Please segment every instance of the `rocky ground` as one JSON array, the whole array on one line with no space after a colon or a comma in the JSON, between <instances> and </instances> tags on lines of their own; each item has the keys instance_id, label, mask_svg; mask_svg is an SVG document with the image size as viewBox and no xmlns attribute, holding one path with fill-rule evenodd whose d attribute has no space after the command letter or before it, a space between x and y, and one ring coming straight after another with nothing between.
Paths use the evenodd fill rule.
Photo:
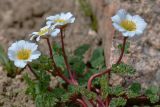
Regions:
<instances>
[{"instance_id":1,"label":"rocky ground","mask_svg":"<svg viewBox=\"0 0 160 107\"><path fill-rule=\"evenodd\" d=\"M75 0L0 0L0 43L6 50L13 41L23 39L29 39L28 34L32 32L37 30L44 25L44 20L46 16L54 14L61 12L66 12L70 11L76 16L76 20L75 24L71 25L66 32L65 44L69 52L73 52L74 49L81 44L87 43L91 44L95 47L99 42L100 36L89 27L90 20L86 17L80 9L79 3ZM131 12L139 14L143 16L147 22L148 26L146 31L142 37L130 39L131 43L130 54L126 56L130 59L129 63L136 68L137 72L136 76L134 78L142 83L143 87L146 87L152 84L156 85L160 85L160 30L159 32L160 26L160 0L120 0L120 7L128 9ZM3 71L2 67L0 67L0 107L34 107L34 104L30 97L25 94L26 85L22 78L22 75L18 75L14 78L10 78L6 76L6 72ZM39 44L42 44L42 51L46 47L43 41ZM59 41L58 37L53 40ZM132 81L132 79L131 79L127 81Z\"/></svg>"}]
</instances>

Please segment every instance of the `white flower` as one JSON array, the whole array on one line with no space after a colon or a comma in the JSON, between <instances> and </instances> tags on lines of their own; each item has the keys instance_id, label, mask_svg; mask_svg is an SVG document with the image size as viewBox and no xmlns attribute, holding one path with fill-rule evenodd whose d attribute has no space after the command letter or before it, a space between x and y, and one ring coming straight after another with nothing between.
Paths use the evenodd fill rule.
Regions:
<instances>
[{"instance_id":1,"label":"white flower","mask_svg":"<svg viewBox=\"0 0 160 107\"><path fill-rule=\"evenodd\" d=\"M19 41L18 41L14 43L9 47L8 52L8 56L11 61L14 61L15 66L19 67L20 68L24 68L27 64L28 62L32 62L31 61L36 59L40 57L39 56L42 54L38 51L37 52L37 47L39 46L34 43L29 42L27 41L21 40Z\"/></svg>"},{"instance_id":2,"label":"white flower","mask_svg":"<svg viewBox=\"0 0 160 107\"><path fill-rule=\"evenodd\" d=\"M47 20L46 24L50 26L51 25L55 24L56 25L65 25L70 23L74 23L75 19L75 17L73 17L73 15L69 12L65 13L62 13L52 16L47 17L46 20Z\"/></svg>"},{"instance_id":3,"label":"white flower","mask_svg":"<svg viewBox=\"0 0 160 107\"><path fill-rule=\"evenodd\" d=\"M39 32L32 32L34 33L30 34L31 36L30 40L34 40L32 39L36 37L36 41L39 41L42 36L49 35L49 34L54 37L57 36L60 31L57 27L56 29L54 25L50 26L46 26L42 28L41 28Z\"/></svg>"},{"instance_id":4,"label":"white flower","mask_svg":"<svg viewBox=\"0 0 160 107\"><path fill-rule=\"evenodd\" d=\"M123 36L128 37L132 37L136 35L141 35L144 31L147 25L147 23L143 20L145 19L142 19L139 15L135 15L133 16L128 13L123 9L122 9L118 11L116 15L111 18L113 22L113 25L115 28L116 29L121 32L122 32Z\"/></svg>"}]
</instances>

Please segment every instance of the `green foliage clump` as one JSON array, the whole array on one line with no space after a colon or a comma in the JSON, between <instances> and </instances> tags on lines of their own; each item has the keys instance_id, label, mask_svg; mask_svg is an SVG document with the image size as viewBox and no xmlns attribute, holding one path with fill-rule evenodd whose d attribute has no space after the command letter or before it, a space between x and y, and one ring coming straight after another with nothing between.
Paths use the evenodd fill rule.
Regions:
<instances>
[{"instance_id":1,"label":"green foliage clump","mask_svg":"<svg viewBox=\"0 0 160 107\"><path fill-rule=\"evenodd\" d=\"M115 64L112 65L112 70L115 74L116 73L124 75L133 75L135 73L135 69L131 66L124 63L120 63L119 65Z\"/></svg>"},{"instance_id":2,"label":"green foliage clump","mask_svg":"<svg viewBox=\"0 0 160 107\"><path fill-rule=\"evenodd\" d=\"M159 94L160 90L159 87L153 86L152 86L146 90L145 95L150 99L151 103L155 103L159 101L160 97L159 99Z\"/></svg>"},{"instance_id":3,"label":"green foliage clump","mask_svg":"<svg viewBox=\"0 0 160 107\"><path fill-rule=\"evenodd\" d=\"M121 107L125 106L127 101L125 101L127 100L121 97L118 98L113 98L110 103L110 107Z\"/></svg>"}]
</instances>

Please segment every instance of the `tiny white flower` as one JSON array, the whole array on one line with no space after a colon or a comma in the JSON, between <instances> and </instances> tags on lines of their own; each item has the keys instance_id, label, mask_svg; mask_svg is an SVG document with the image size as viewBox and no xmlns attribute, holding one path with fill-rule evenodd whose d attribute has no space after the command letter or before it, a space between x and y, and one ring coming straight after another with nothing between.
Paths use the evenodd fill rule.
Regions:
<instances>
[{"instance_id":1,"label":"tiny white flower","mask_svg":"<svg viewBox=\"0 0 160 107\"><path fill-rule=\"evenodd\" d=\"M36 59L40 57L39 56L42 54L38 51L37 50L38 46L37 44L22 40L18 41L14 43L9 47L8 52L8 56L11 61L14 61L15 66L20 68L24 68L27 64L28 62L32 62L31 61Z\"/></svg>"},{"instance_id":2,"label":"tiny white flower","mask_svg":"<svg viewBox=\"0 0 160 107\"><path fill-rule=\"evenodd\" d=\"M36 37L36 41L39 41L42 36L49 35L49 34L54 37L57 36L60 31L58 28L55 28L55 25L51 25L53 26L46 26L42 28L41 28L39 32L32 32L34 33L30 34L31 36L30 40L34 40L32 39Z\"/></svg>"},{"instance_id":3,"label":"tiny white flower","mask_svg":"<svg viewBox=\"0 0 160 107\"><path fill-rule=\"evenodd\" d=\"M62 13L52 16L47 17L46 20L47 20L46 24L49 25L49 26L54 24L59 26L60 25L65 25L70 23L74 23L75 19L75 17L73 17L72 13L68 12L66 13Z\"/></svg>"},{"instance_id":4,"label":"tiny white flower","mask_svg":"<svg viewBox=\"0 0 160 107\"><path fill-rule=\"evenodd\" d=\"M147 25L147 23L143 20L145 19L142 19L139 15L135 15L133 16L128 13L123 9L122 9L118 11L116 15L111 18L113 22L113 27L114 25L115 29L123 33L121 34L126 37L132 37L136 35L141 35L144 31Z\"/></svg>"}]
</instances>

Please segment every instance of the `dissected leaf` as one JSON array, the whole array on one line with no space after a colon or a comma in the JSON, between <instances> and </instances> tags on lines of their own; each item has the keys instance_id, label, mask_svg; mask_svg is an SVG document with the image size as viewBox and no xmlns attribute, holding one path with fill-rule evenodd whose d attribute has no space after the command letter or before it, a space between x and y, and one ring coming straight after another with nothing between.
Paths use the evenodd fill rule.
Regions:
<instances>
[{"instance_id":1,"label":"dissected leaf","mask_svg":"<svg viewBox=\"0 0 160 107\"><path fill-rule=\"evenodd\" d=\"M112 72L124 75L131 75L135 73L135 69L131 66L124 63L120 63L119 65L116 64L112 65Z\"/></svg>"},{"instance_id":2,"label":"dissected leaf","mask_svg":"<svg viewBox=\"0 0 160 107\"><path fill-rule=\"evenodd\" d=\"M118 85L116 86L110 87L110 94L118 96L123 95L125 92L125 90L122 86Z\"/></svg>"},{"instance_id":3,"label":"dissected leaf","mask_svg":"<svg viewBox=\"0 0 160 107\"><path fill-rule=\"evenodd\" d=\"M149 86L149 90L148 88L145 93L148 98L150 99L151 103L155 103L159 101L159 99L160 99L158 95L159 91L159 88L155 86L151 86L150 88Z\"/></svg>"},{"instance_id":4,"label":"dissected leaf","mask_svg":"<svg viewBox=\"0 0 160 107\"><path fill-rule=\"evenodd\" d=\"M109 87L107 79L108 77L105 75L101 77L99 81L100 81L100 86L102 91L102 95L101 93L103 99L106 99L107 95L108 97L109 91Z\"/></svg>"},{"instance_id":5,"label":"dissected leaf","mask_svg":"<svg viewBox=\"0 0 160 107\"><path fill-rule=\"evenodd\" d=\"M76 74L81 75L82 75L86 66L80 57L75 57L77 56L73 57L70 59L70 63L73 70L74 71L76 71Z\"/></svg>"},{"instance_id":6,"label":"dissected leaf","mask_svg":"<svg viewBox=\"0 0 160 107\"><path fill-rule=\"evenodd\" d=\"M117 98L112 98L111 102L110 103L110 107L121 107L125 106L127 101L125 101L127 100L121 97Z\"/></svg>"},{"instance_id":7,"label":"dissected leaf","mask_svg":"<svg viewBox=\"0 0 160 107\"><path fill-rule=\"evenodd\" d=\"M127 94L129 98L134 98L138 96L140 96L141 86L139 83L132 83L134 84L130 84L132 85L130 86L128 91Z\"/></svg>"},{"instance_id":8,"label":"dissected leaf","mask_svg":"<svg viewBox=\"0 0 160 107\"><path fill-rule=\"evenodd\" d=\"M87 44L83 44L85 45L82 45L76 49L74 53L76 56L83 57L83 56L85 53L90 47L91 46Z\"/></svg>"}]
</instances>

